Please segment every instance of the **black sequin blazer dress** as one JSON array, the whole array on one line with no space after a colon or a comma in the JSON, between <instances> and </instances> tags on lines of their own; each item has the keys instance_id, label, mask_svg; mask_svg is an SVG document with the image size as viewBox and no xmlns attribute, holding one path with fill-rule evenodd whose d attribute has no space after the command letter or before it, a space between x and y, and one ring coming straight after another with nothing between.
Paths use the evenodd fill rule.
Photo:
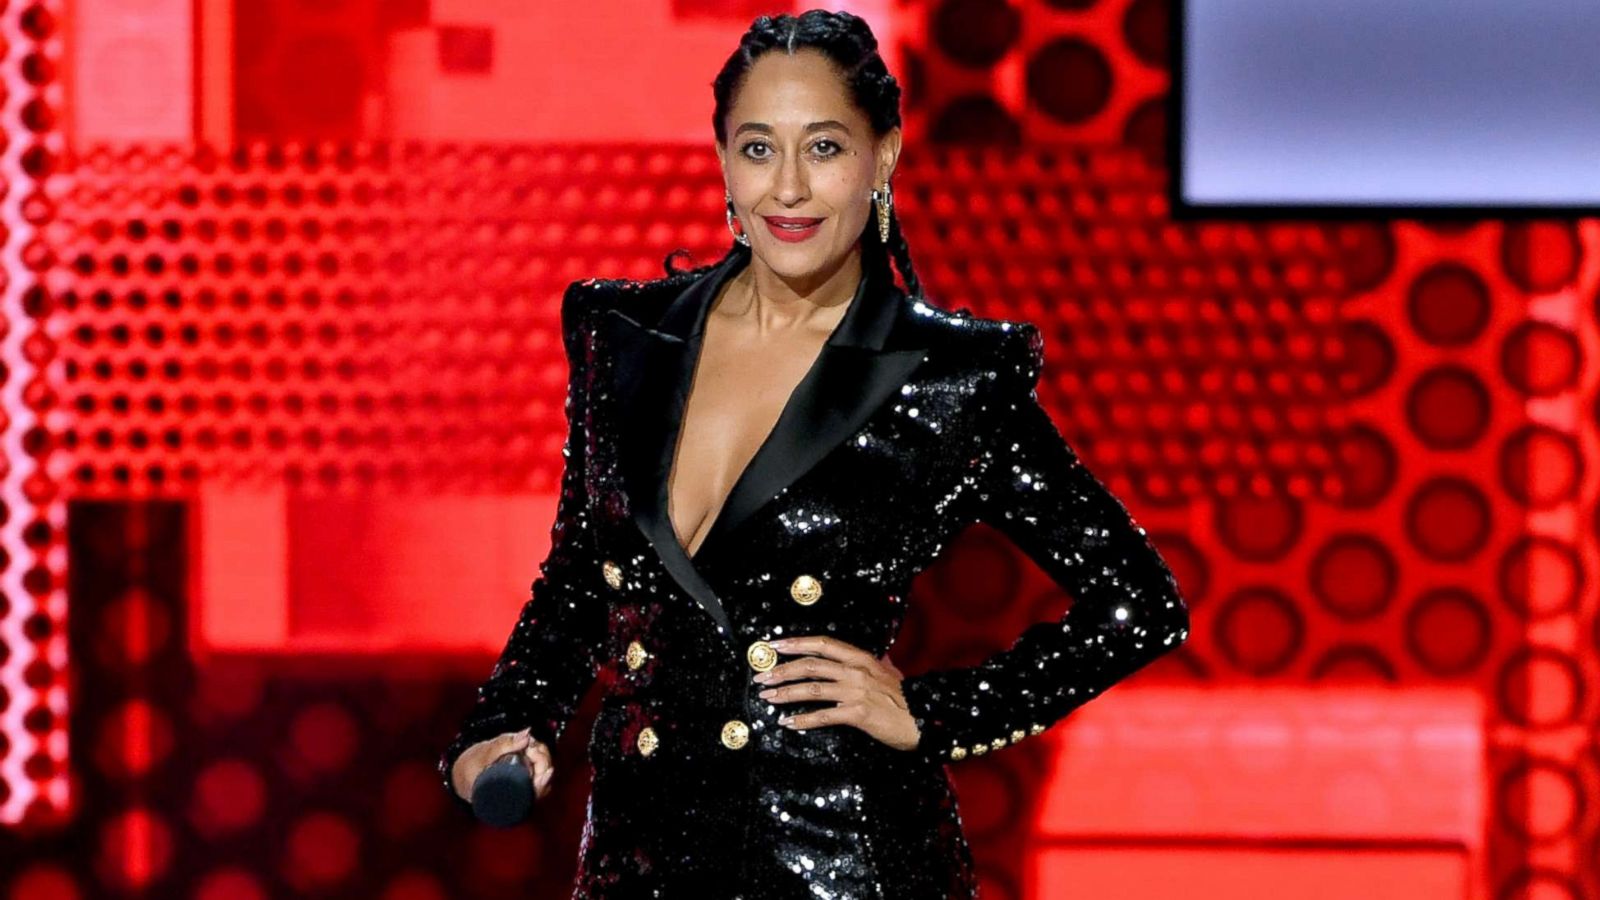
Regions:
<instances>
[{"instance_id":1,"label":"black sequin blazer dress","mask_svg":"<svg viewBox=\"0 0 1600 900\"><path fill-rule=\"evenodd\" d=\"M593 776L573 898L944 900L977 897L973 866L947 768L1029 739L1187 638L1189 615L1170 570L1122 504L1084 467L1035 398L1044 350L1035 325L945 311L908 298L883 269L869 267L844 315L732 491L692 560L675 537L666 512L667 476L707 314L720 286L750 262L749 250L737 250L715 266L647 282L590 279L573 283L564 294L560 319L570 368L565 466L550 552L502 652L458 734L437 763L447 791L451 764L472 743L525 728L552 748L597 677L604 691L587 749ZM768 703L751 677L787 659L766 642L784 636L828 635L880 656L888 652L905 617L908 585L960 531L979 520L1001 530L1075 601L1060 620L1034 624L981 664L908 675L901 688L921 731L917 748L901 751L847 724L791 730L778 717L831 706L831 701Z\"/></svg>"}]
</instances>

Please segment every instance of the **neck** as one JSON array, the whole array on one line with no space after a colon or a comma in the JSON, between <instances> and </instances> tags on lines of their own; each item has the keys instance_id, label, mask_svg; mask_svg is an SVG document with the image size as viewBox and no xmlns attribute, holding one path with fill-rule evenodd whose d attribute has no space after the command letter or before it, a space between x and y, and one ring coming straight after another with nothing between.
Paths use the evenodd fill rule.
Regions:
<instances>
[{"instance_id":1,"label":"neck","mask_svg":"<svg viewBox=\"0 0 1600 900\"><path fill-rule=\"evenodd\" d=\"M830 269L821 270L799 279L787 278L777 273L752 255L749 265L731 281L739 287L725 295L720 311L741 317L752 316L758 331L765 332L808 327L818 323L835 324L856 292L863 274L861 252L859 244Z\"/></svg>"}]
</instances>

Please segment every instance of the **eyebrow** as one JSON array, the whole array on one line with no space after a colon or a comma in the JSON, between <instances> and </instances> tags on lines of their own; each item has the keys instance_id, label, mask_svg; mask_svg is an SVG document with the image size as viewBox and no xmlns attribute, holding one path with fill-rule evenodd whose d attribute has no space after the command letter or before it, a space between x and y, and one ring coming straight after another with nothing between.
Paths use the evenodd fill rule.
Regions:
<instances>
[{"instance_id":1,"label":"eyebrow","mask_svg":"<svg viewBox=\"0 0 1600 900\"><path fill-rule=\"evenodd\" d=\"M804 128L806 133L832 128L837 129L847 134L851 133L848 127L836 120L824 120L811 123ZM771 126L764 123L754 122L747 122L739 126L734 133L734 137L749 130L773 135L774 130Z\"/></svg>"}]
</instances>

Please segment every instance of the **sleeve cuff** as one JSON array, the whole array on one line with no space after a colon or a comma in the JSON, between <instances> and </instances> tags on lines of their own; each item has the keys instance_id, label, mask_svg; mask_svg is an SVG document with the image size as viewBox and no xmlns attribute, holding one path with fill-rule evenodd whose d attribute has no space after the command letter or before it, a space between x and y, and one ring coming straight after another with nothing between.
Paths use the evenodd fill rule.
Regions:
<instances>
[{"instance_id":1,"label":"sleeve cuff","mask_svg":"<svg viewBox=\"0 0 1600 900\"><path fill-rule=\"evenodd\" d=\"M528 728L533 739L545 744L554 755L556 742L559 738L551 723L539 720L511 721L502 717L482 722L465 729L442 752L437 765L437 770L444 788L457 807L471 815L472 809L470 801L456 792L452 775L452 769L459 758L474 744L503 734Z\"/></svg>"},{"instance_id":2,"label":"sleeve cuff","mask_svg":"<svg viewBox=\"0 0 1600 900\"><path fill-rule=\"evenodd\" d=\"M977 722L964 728L951 721L948 713L955 701L948 688L942 689L929 673L903 678L900 689L920 732L919 741L913 751L925 759L943 764L949 764L985 755L1044 732L1049 723L1036 722L1020 728L1006 729L997 724L985 732Z\"/></svg>"},{"instance_id":3,"label":"sleeve cuff","mask_svg":"<svg viewBox=\"0 0 1600 900\"><path fill-rule=\"evenodd\" d=\"M902 694L920 732L919 741L912 751L925 760L942 764L963 759L967 755L944 719L938 693L923 676L911 676L903 679L901 685Z\"/></svg>"}]
</instances>

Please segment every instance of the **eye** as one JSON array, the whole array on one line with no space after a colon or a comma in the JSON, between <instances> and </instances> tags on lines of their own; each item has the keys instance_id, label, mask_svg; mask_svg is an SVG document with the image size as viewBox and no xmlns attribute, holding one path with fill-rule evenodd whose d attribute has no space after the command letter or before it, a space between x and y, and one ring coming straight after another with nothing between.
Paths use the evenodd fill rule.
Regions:
<instances>
[{"instance_id":1,"label":"eye","mask_svg":"<svg viewBox=\"0 0 1600 900\"><path fill-rule=\"evenodd\" d=\"M749 152L754 148L760 147L769 149L765 143L760 141L753 141L745 144L741 148L741 153L751 159L763 159L767 157L753 155Z\"/></svg>"},{"instance_id":2,"label":"eye","mask_svg":"<svg viewBox=\"0 0 1600 900\"><path fill-rule=\"evenodd\" d=\"M834 149L832 151L818 154L824 157L829 157L837 155L841 148L839 144L829 139L824 138L816 142L813 146L813 151L820 151L825 145Z\"/></svg>"}]
</instances>

